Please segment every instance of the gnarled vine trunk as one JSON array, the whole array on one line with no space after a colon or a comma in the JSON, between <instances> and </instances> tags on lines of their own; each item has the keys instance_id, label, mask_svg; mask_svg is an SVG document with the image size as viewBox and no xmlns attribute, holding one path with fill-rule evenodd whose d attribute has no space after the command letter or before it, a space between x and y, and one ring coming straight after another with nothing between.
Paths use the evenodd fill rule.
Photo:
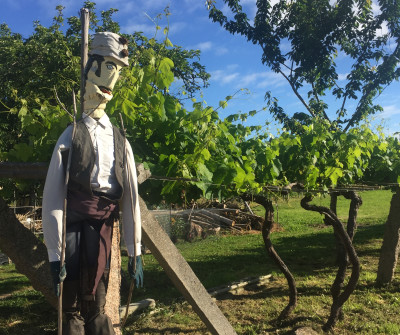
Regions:
<instances>
[{"instance_id":1,"label":"gnarled vine trunk","mask_svg":"<svg viewBox=\"0 0 400 335\"><path fill-rule=\"evenodd\" d=\"M266 248L268 253L284 275L288 283L289 289L289 302L285 309L279 314L278 320L282 320L288 317L295 307L297 303L297 290L295 280L289 269L280 257L274 248L271 241L270 236L271 230L273 226L274 222L274 209L272 201L265 197L257 195L248 195L246 194L241 196L245 200L251 200L257 202L265 208L265 217L264 222L262 226L262 234L264 242Z\"/></svg>"},{"instance_id":2,"label":"gnarled vine trunk","mask_svg":"<svg viewBox=\"0 0 400 335\"><path fill-rule=\"evenodd\" d=\"M342 196L350 200L349 212L347 224L347 234L352 242L357 226L356 218L357 219L358 210L362 204L362 198L354 191L336 191L331 193L330 210L337 216L337 197ZM339 232L334 228L334 233L337 249L337 257L338 271L331 289L331 293L334 304L339 296L343 285L349 260L346 248ZM332 219L325 215L325 223L333 225ZM342 315L342 308L339 308L338 314Z\"/></svg>"},{"instance_id":3,"label":"gnarled vine trunk","mask_svg":"<svg viewBox=\"0 0 400 335\"><path fill-rule=\"evenodd\" d=\"M342 259L334 282L331 289L333 301L329 318L323 327L324 331L329 331L334 326L338 319L342 309L343 304L347 301L349 297L354 290L358 281L360 270L358 257L352 244L352 240L349 235L345 230L342 223L334 212L329 208L322 206L312 205L308 203L312 200L312 195L306 195L301 201L301 205L304 209L318 212L325 215L329 223L333 225L335 235L340 239L345 251L344 254L345 263ZM346 257L348 256L352 266L351 276L347 285L341 293L340 293L347 266L347 262ZM358 208L355 205L353 209ZM354 219L357 218L355 214Z\"/></svg>"}]
</instances>

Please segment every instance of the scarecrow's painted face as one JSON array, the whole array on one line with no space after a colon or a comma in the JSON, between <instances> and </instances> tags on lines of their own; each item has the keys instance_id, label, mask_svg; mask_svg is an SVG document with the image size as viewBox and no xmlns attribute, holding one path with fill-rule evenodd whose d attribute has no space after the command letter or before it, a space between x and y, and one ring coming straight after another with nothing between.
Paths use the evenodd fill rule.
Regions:
<instances>
[{"instance_id":1,"label":"scarecrow's painted face","mask_svg":"<svg viewBox=\"0 0 400 335\"><path fill-rule=\"evenodd\" d=\"M121 63L114 58L109 56L99 56L95 55L89 62L88 66L90 66L87 72L85 91L84 97L85 103L85 111L89 112L94 109L99 111L90 115L95 118L101 117L104 113L105 104L112 99L112 91L119 77L120 71L122 68Z\"/></svg>"}]
</instances>

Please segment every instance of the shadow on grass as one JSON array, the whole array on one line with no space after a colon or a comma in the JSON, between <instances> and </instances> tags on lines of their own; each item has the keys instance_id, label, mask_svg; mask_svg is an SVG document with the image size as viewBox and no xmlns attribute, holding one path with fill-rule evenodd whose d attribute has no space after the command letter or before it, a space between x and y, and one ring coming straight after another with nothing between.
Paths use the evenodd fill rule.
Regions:
<instances>
[{"instance_id":1,"label":"shadow on grass","mask_svg":"<svg viewBox=\"0 0 400 335\"><path fill-rule=\"evenodd\" d=\"M162 335L171 334L206 334L207 332L207 328L203 328L191 329L187 330L177 327L154 328L151 327L143 327L145 328L140 328L140 333L147 334L158 334Z\"/></svg>"},{"instance_id":2,"label":"shadow on grass","mask_svg":"<svg viewBox=\"0 0 400 335\"><path fill-rule=\"evenodd\" d=\"M337 268L336 263L336 248L332 228L323 226L314 230L307 229L308 233L287 235L277 233L272 236L273 244L278 253L287 265L295 277L311 276L317 273L321 275L336 275ZM254 242L248 249L244 246L238 253L228 256L216 253L211 256L205 255L199 260L188 262L191 267L206 288L211 288L233 282L251 276L259 276L279 271L268 255L263 244L261 234L253 237L260 240L259 244ZM181 296L164 271L145 268L145 288L136 290L134 294L134 299L140 299L151 296L163 303L167 304ZM363 225L358 228L354 240L356 251L360 257L370 256L378 258L381 244L380 240L383 235L383 225ZM309 295L317 294L326 293L326 288L313 287L306 290ZM123 290L122 295L126 294L127 290ZM281 295L287 295L286 291Z\"/></svg>"},{"instance_id":3,"label":"shadow on grass","mask_svg":"<svg viewBox=\"0 0 400 335\"><path fill-rule=\"evenodd\" d=\"M55 334L57 315L55 310L47 303L42 295L36 291L30 290L15 294L10 297L0 300L0 309L1 321L6 323L1 325L0 326L0 334L17 335ZM4 333L3 334L1 328L3 328Z\"/></svg>"},{"instance_id":4,"label":"shadow on grass","mask_svg":"<svg viewBox=\"0 0 400 335\"><path fill-rule=\"evenodd\" d=\"M23 289L30 285L29 281L26 277L22 275L15 269L13 265L0 265L0 297L8 294L12 292L18 291Z\"/></svg>"}]
</instances>

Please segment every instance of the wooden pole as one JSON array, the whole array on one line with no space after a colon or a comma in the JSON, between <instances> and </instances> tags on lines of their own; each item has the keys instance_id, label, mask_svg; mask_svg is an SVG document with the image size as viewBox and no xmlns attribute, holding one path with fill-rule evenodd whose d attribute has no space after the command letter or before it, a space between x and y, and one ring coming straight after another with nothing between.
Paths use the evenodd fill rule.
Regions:
<instances>
[{"instance_id":1,"label":"wooden pole","mask_svg":"<svg viewBox=\"0 0 400 335\"><path fill-rule=\"evenodd\" d=\"M63 269L65 265L66 232L67 196L67 191L69 179L69 175L72 155L73 142L75 133L76 125L76 112L75 95L73 91L74 108L73 127L71 139L71 145L69 150L68 157L65 179L64 191L65 193L64 199L63 214L62 237L62 242L60 260L60 274ZM84 109L83 93L82 86L84 89L85 83L85 79L84 70L87 62L88 54L88 38L89 16L89 12L87 8L82 8L81 11L82 38L81 59L81 110L83 113ZM62 305L63 287L63 283L64 282L60 281L60 290L58 300L58 335L62 335Z\"/></svg>"},{"instance_id":2,"label":"wooden pole","mask_svg":"<svg viewBox=\"0 0 400 335\"><path fill-rule=\"evenodd\" d=\"M80 12L81 17L81 72L80 93L80 97L81 113L85 112L84 111L84 102L85 82L85 69L88 59L88 48L89 40L88 36L89 30L89 10L86 8L82 8Z\"/></svg>"}]
</instances>

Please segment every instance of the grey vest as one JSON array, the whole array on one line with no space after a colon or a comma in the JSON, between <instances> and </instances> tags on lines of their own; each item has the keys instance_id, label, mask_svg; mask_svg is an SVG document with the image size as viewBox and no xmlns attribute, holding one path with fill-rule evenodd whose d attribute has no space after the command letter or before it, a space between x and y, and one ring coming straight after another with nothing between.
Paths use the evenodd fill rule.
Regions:
<instances>
[{"instance_id":1,"label":"grey vest","mask_svg":"<svg viewBox=\"0 0 400 335\"><path fill-rule=\"evenodd\" d=\"M93 194L90 181L91 173L95 163L95 153L89 132L83 121L79 121L76 125L74 140L72 144L72 153L70 169L70 174L68 188L72 190ZM121 131L117 127L113 126L114 149L115 163L115 172L116 178L120 187L117 194L113 195L113 199L117 200L121 199L123 192L123 173L125 162L125 139Z\"/></svg>"}]
</instances>

